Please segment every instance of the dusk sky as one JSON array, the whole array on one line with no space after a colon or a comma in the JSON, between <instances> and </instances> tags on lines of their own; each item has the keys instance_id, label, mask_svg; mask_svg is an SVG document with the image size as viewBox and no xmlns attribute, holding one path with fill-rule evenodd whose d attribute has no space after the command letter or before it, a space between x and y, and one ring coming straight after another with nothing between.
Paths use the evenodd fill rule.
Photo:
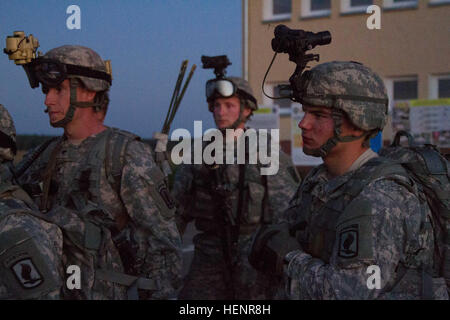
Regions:
<instances>
[{"instance_id":1,"label":"dusk sky","mask_svg":"<svg viewBox=\"0 0 450 320\"><path fill-rule=\"evenodd\" d=\"M33 34L41 42L38 50L44 53L53 48L67 44L77 44L89 47L98 52L104 60L112 60L113 82L110 93L111 100L105 124L131 131L145 138L151 137L153 132L161 130L182 60L188 59L189 63L185 79L194 62L197 68L171 128L186 128L193 133L193 121L203 120L203 131L215 126L207 107L204 94L204 83L214 75L211 69L202 69L201 56L227 54L232 63L227 75L242 76L242 32L241 0L214 1L206 0L167 0L99 1L89 0L63 1L59 0L21 1L1 0L0 5L0 39L2 53L7 36L18 30L25 31L26 35ZM38 134L59 135L63 130L50 127L44 104L44 96L40 88L31 89L22 67L16 66L3 52L0 58L0 103L7 107L14 118L18 134ZM81 30L69 30L65 24L70 15L65 11L73 3L81 8Z\"/></svg>"}]
</instances>

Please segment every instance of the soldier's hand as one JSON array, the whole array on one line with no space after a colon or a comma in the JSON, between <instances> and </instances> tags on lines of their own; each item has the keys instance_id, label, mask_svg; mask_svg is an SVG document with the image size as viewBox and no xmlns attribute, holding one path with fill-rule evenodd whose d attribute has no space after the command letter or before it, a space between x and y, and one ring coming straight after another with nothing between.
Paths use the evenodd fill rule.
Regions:
<instances>
[{"instance_id":1,"label":"soldier's hand","mask_svg":"<svg viewBox=\"0 0 450 320\"><path fill-rule=\"evenodd\" d=\"M251 251L249 257L250 264L256 269L262 272L281 276L283 273L284 259L287 253L295 250L302 249L296 238L291 235L289 231L289 226L286 222L280 224L262 226L256 234L254 238Z\"/></svg>"}]
</instances>

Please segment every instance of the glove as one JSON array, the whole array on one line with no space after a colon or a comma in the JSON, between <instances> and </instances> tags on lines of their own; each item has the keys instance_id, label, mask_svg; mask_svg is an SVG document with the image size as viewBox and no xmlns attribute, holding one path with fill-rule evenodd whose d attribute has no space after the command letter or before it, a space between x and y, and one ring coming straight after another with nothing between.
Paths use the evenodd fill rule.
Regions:
<instances>
[{"instance_id":1,"label":"glove","mask_svg":"<svg viewBox=\"0 0 450 320\"><path fill-rule=\"evenodd\" d=\"M296 238L291 235L289 231L289 225L286 223L280 223L282 224L268 225L261 226L253 241L251 251L248 259L251 265L257 270L266 273L278 276L283 276L284 257L288 253L295 250L302 249Z\"/></svg>"}]
</instances>

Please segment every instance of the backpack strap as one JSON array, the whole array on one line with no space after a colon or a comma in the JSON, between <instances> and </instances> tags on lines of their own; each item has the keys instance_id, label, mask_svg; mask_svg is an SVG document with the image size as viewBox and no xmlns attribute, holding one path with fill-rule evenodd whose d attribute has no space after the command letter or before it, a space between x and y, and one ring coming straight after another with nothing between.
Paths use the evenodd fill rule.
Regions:
<instances>
[{"instance_id":1,"label":"backpack strap","mask_svg":"<svg viewBox=\"0 0 450 320\"><path fill-rule=\"evenodd\" d=\"M368 161L363 167L355 172L354 175L350 180L353 181L357 180L359 183L352 183L350 188L346 188L345 193L351 196L351 199L356 198L368 184L375 180L382 178L393 180L401 184L411 190L411 186L406 185L403 181L393 178L393 175L398 175L406 177L409 179L409 176L405 169L399 164L395 162L388 161L386 159L378 157ZM368 174L367 170L368 166L373 167L377 168L369 174Z\"/></svg>"},{"instance_id":2,"label":"backpack strap","mask_svg":"<svg viewBox=\"0 0 450 320\"><path fill-rule=\"evenodd\" d=\"M44 171L43 189L41 202L40 203L40 210L45 213L48 209L48 197L50 189L51 180L53 173L55 169L57 156L61 148L64 139L61 137L54 148L51 152L50 158Z\"/></svg>"},{"instance_id":3,"label":"backpack strap","mask_svg":"<svg viewBox=\"0 0 450 320\"><path fill-rule=\"evenodd\" d=\"M125 153L129 143L134 140L141 141L140 137L129 132L115 128L111 128L112 133L107 142L105 148L105 154L106 152L105 161L105 169L106 175L113 189L119 196L120 191L122 171L124 166L124 159ZM110 149L112 144L110 140L116 138L111 151Z\"/></svg>"}]
</instances>

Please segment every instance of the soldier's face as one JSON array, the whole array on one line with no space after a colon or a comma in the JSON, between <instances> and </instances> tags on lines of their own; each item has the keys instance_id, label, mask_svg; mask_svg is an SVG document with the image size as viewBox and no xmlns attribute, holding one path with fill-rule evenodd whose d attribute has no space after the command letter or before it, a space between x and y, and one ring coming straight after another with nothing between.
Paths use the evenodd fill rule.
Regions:
<instances>
[{"instance_id":1,"label":"soldier's face","mask_svg":"<svg viewBox=\"0 0 450 320\"><path fill-rule=\"evenodd\" d=\"M334 122L331 115L331 110L328 108L303 105L304 116L298 125L302 130L303 146L306 154L308 149L316 149L321 147L329 138L333 137L334 133Z\"/></svg>"},{"instance_id":2,"label":"soldier's face","mask_svg":"<svg viewBox=\"0 0 450 320\"><path fill-rule=\"evenodd\" d=\"M64 119L65 116L69 109L70 103L70 82L67 78L58 87L50 88L49 89L45 99L45 104L47 107L50 123L52 124ZM96 93L88 90L82 87L77 87L77 101L84 102L93 101ZM74 114L73 121L76 121L80 112L83 113L84 110L81 110L77 107Z\"/></svg>"},{"instance_id":3,"label":"soldier's face","mask_svg":"<svg viewBox=\"0 0 450 320\"><path fill-rule=\"evenodd\" d=\"M216 125L218 129L223 129L231 127L234 123L234 122L238 120L240 112L240 100L237 96L233 96L228 98L216 98L213 104L213 114ZM245 118L251 113L250 109L246 108L243 111L243 117ZM238 127L242 127L246 124L242 123Z\"/></svg>"},{"instance_id":4,"label":"soldier's face","mask_svg":"<svg viewBox=\"0 0 450 320\"><path fill-rule=\"evenodd\" d=\"M45 104L47 107L50 123L54 123L64 118L66 113L68 110L70 102L70 83L68 79L65 79L58 87L50 88L47 93L45 100Z\"/></svg>"}]
</instances>

